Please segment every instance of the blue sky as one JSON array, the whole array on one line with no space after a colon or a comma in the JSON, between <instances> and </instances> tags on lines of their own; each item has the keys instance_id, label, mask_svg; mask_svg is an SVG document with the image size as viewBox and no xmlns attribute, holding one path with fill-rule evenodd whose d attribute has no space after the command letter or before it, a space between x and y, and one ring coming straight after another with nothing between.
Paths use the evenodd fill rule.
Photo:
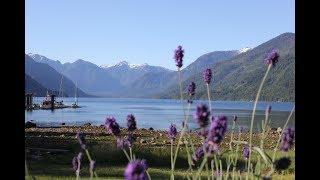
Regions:
<instances>
[{"instance_id":1,"label":"blue sky","mask_svg":"<svg viewBox=\"0 0 320 180\"><path fill-rule=\"evenodd\" d=\"M201 55L210 52L220 50L230 50L256 46L272 38L285 32L295 32L295 7L294 0L267 0L263 1L251 0L234 1L236 0L201 0L197 1L169 0L154 1L146 0L95 0L91 1L79 0L56 0L52 1L34 0L26 0L25 32L26 40L25 45L27 53L37 53L62 62L72 62L79 59L90 61L98 65L107 64L113 64L123 60L136 64L145 63L163 66L174 70L173 50L181 44L185 50L185 56L184 67L192 62Z\"/></svg>"}]
</instances>

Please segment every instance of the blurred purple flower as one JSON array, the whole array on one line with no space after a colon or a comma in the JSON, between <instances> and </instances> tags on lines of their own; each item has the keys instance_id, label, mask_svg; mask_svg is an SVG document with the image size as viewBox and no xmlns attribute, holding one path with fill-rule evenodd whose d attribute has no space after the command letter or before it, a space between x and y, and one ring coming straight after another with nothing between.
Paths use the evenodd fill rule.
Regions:
<instances>
[{"instance_id":1,"label":"blurred purple flower","mask_svg":"<svg viewBox=\"0 0 320 180\"><path fill-rule=\"evenodd\" d=\"M197 148L192 158L193 163L197 162L198 161L203 157L204 157L204 151L202 146L198 147L200 148Z\"/></svg>"},{"instance_id":2,"label":"blurred purple flower","mask_svg":"<svg viewBox=\"0 0 320 180\"><path fill-rule=\"evenodd\" d=\"M78 131L76 135L76 137L82 149L86 149L86 145L85 134L84 134L79 131Z\"/></svg>"},{"instance_id":3,"label":"blurred purple flower","mask_svg":"<svg viewBox=\"0 0 320 180\"><path fill-rule=\"evenodd\" d=\"M248 159L250 154L250 151L248 146L245 146L243 149L243 157L246 159Z\"/></svg>"},{"instance_id":4,"label":"blurred purple flower","mask_svg":"<svg viewBox=\"0 0 320 180\"><path fill-rule=\"evenodd\" d=\"M220 170L216 170L215 173L215 175L213 176L217 177L221 177L222 176L222 172Z\"/></svg>"},{"instance_id":5,"label":"blurred purple flower","mask_svg":"<svg viewBox=\"0 0 320 180\"><path fill-rule=\"evenodd\" d=\"M124 148L128 147L128 142L127 144L126 139L121 138L117 138L117 148L120 149L126 149Z\"/></svg>"},{"instance_id":6,"label":"blurred purple flower","mask_svg":"<svg viewBox=\"0 0 320 180\"><path fill-rule=\"evenodd\" d=\"M126 144L127 142L128 147L132 147L133 144L136 139L133 135L129 134L126 139Z\"/></svg>"},{"instance_id":7,"label":"blurred purple flower","mask_svg":"<svg viewBox=\"0 0 320 180\"><path fill-rule=\"evenodd\" d=\"M195 115L194 116L194 120L195 118L197 122L201 128L203 128L207 126L209 122L209 118L210 112L208 111L208 107L204 104L200 104L202 105L197 106Z\"/></svg>"},{"instance_id":8,"label":"blurred purple flower","mask_svg":"<svg viewBox=\"0 0 320 180\"><path fill-rule=\"evenodd\" d=\"M107 117L105 124L106 130L108 130L108 132L116 136L118 136L120 133L120 127L116 121L117 120L113 117Z\"/></svg>"},{"instance_id":9,"label":"blurred purple flower","mask_svg":"<svg viewBox=\"0 0 320 180\"><path fill-rule=\"evenodd\" d=\"M287 151L292 147L294 143L295 131L293 128L287 128L282 135L281 148L279 148L283 151Z\"/></svg>"},{"instance_id":10,"label":"blurred purple flower","mask_svg":"<svg viewBox=\"0 0 320 180\"><path fill-rule=\"evenodd\" d=\"M210 84L212 76L212 72L211 69L207 68L209 69L207 69L203 72L203 76L204 80L207 84Z\"/></svg>"},{"instance_id":11,"label":"blurred purple flower","mask_svg":"<svg viewBox=\"0 0 320 180\"><path fill-rule=\"evenodd\" d=\"M279 53L278 50L273 49L270 53L269 52L265 60L268 65L272 65L275 66L278 61L279 57Z\"/></svg>"},{"instance_id":12,"label":"blurred purple flower","mask_svg":"<svg viewBox=\"0 0 320 180\"><path fill-rule=\"evenodd\" d=\"M80 173L80 169L82 157L83 155L81 151L80 153L77 153L79 154L75 156L72 161L73 169L78 175Z\"/></svg>"},{"instance_id":13,"label":"blurred purple flower","mask_svg":"<svg viewBox=\"0 0 320 180\"><path fill-rule=\"evenodd\" d=\"M209 142L205 142L204 146L205 148L206 153L208 153L210 155L216 153L216 154L220 154L220 148L219 144L213 143L210 141Z\"/></svg>"},{"instance_id":14,"label":"blurred purple flower","mask_svg":"<svg viewBox=\"0 0 320 180\"><path fill-rule=\"evenodd\" d=\"M171 124L168 131L168 136L171 140L175 140L175 139L177 135L177 131L176 126L177 125Z\"/></svg>"},{"instance_id":15,"label":"blurred purple flower","mask_svg":"<svg viewBox=\"0 0 320 180\"><path fill-rule=\"evenodd\" d=\"M195 94L196 84L193 82L191 82L188 86L188 92L190 96L193 96Z\"/></svg>"},{"instance_id":16,"label":"blurred purple flower","mask_svg":"<svg viewBox=\"0 0 320 180\"><path fill-rule=\"evenodd\" d=\"M212 120L210 128L208 137L208 141L212 141L214 143L219 144L223 139L227 129L227 117L225 116L220 116L217 118L212 117Z\"/></svg>"},{"instance_id":17,"label":"blurred purple flower","mask_svg":"<svg viewBox=\"0 0 320 180\"><path fill-rule=\"evenodd\" d=\"M175 51L174 52L174 57L176 64L177 67L180 68L183 66L184 49L183 51L182 46L179 45Z\"/></svg>"},{"instance_id":18,"label":"blurred purple flower","mask_svg":"<svg viewBox=\"0 0 320 180\"><path fill-rule=\"evenodd\" d=\"M128 129L129 131L133 131L138 128L136 126L136 121L134 115L131 114L127 116L127 123Z\"/></svg>"},{"instance_id":19,"label":"blurred purple flower","mask_svg":"<svg viewBox=\"0 0 320 180\"><path fill-rule=\"evenodd\" d=\"M144 160L137 160L129 162L125 170L124 174L125 180L148 180L148 177L146 173L147 167L146 161Z\"/></svg>"}]
</instances>

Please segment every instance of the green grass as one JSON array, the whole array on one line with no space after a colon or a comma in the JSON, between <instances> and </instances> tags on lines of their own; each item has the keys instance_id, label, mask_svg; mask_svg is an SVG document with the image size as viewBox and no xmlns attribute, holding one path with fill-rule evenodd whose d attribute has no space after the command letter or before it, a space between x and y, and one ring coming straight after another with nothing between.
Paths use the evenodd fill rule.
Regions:
<instances>
[{"instance_id":1,"label":"green grass","mask_svg":"<svg viewBox=\"0 0 320 180\"><path fill-rule=\"evenodd\" d=\"M74 179L75 175L72 169L71 160L81 149L73 136L67 137L47 136L49 137L30 137L26 136L26 148L43 148L64 149L69 151L67 152L55 152L32 150L27 151L27 160L29 172L38 179ZM97 169L96 171L99 176L108 179L114 178L122 180L124 169L128 161L122 151L117 149L113 137L109 136L100 136L102 137L91 138L87 138L87 143L91 156L97 163ZM170 175L170 150L169 146L143 145L136 143L133 149L133 151L137 158L141 158L146 159L150 167L149 170L152 179L168 179ZM186 179L183 173L187 170L188 166L187 161L187 155L184 146L182 146L179 152L176 165L176 179ZM283 172L283 177L293 177L295 170L295 163L294 159L295 155L295 151L289 151L288 153L278 152L275 159L285 156L289 157L291 159L292 163L288 169ZM89 177L88 162L86 156L84 156L81 173L81 177ZM237 170L243 171L245 166L245 162L242 158L242 147L239 153L240 160L237 164ZM221 158L225 168L226 162L227 154L224 154ZM255 163L258 157L255 152L252 157L252 162ZM267 153L271 156L273 151L267 149ZM34 158L35 155L41 155L38 159ZM276 176L280 174L280 172L276 172Z\"/></svg>"}]
</instances>

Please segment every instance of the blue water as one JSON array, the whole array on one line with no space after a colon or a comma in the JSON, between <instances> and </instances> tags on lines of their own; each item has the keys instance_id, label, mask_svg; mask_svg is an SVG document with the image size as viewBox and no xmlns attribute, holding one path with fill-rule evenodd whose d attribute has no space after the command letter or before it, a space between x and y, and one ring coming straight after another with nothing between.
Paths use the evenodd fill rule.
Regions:
<instances>
[{"instance_id":1,"label":"blue water","mask_svg":"<svg viewBox=\"0 0 320 180\"><path fill-rule=\"evenodd\" d=\"M83 108L74 109L70 108L62 109L58 109L53 111L49 110L43 110L25 111L25 121L33 120L40 126L60 126L62 122L71 125L81 125L85 123L90 123L94 125L99 125L104 124L105 118L108 116L114 116L121 127L126 125L126 116L131 113L134 114L137 120L138 127L142 128L167 129L171 122L179 126L180 126L184 117L182 107L180 100L158 99L130 99L108 98L78 98L79 104ZM211 102L214 115L226 115L229 120L229 125L231 125L233 115L238 115L238 125L246 128L250 125L253 102L227 101L216 101ZM282 127L295 103L271 102L258 102L254 127L257 131L259 129L258 125L261 125L261 120L263 120L265 109L270 105L272 106L271 121L271 125L275 127ZM194 101L190 109L189 128L197 128L192 116L194 114L196 105L203 103L208 104L208 101ZM65 104L70 105L74 102L74 98L64 98L63 100ZM39 103L44 99L41 97L37 97L33 99L35 103ZM293 116L289 124L293 126L295 122L295 117ZM185 102L184 106L187 113L187 105Z\"/></svg>"}]
</instances>

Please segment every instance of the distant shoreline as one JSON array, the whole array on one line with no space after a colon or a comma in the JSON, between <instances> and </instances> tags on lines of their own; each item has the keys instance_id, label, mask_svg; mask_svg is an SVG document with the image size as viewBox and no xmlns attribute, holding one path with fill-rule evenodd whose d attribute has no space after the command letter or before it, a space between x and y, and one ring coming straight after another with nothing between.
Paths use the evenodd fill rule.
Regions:
<instances>
[{"instance_id":1,"label":"distant shoreline","mask_svg":"<svg viewBox=\"0 0 320 180\"><path fill-rule=\"evenodd\" d=\"M87 97L89 96L84 96L82 97L77 97L80 98L93 98L110 99L138 99L155 100L175 100L180 101L180 99L178 98L167 99L163 98L148 98L130 97L101 97L95 96ZM253 100L210 100L213 102L240 102L249 103L253 103ZM258 101L258 103L290 103L295 104L295 101ZM207 99L196 99L193 101L207 101ZM34 96L34 98L44 98L46 97L38 96ZM67 97L62 97L65 98L75 98L71 96ZM58 98L62 98L60 97L55 97Z\"/></svg>"}]
</instances>

